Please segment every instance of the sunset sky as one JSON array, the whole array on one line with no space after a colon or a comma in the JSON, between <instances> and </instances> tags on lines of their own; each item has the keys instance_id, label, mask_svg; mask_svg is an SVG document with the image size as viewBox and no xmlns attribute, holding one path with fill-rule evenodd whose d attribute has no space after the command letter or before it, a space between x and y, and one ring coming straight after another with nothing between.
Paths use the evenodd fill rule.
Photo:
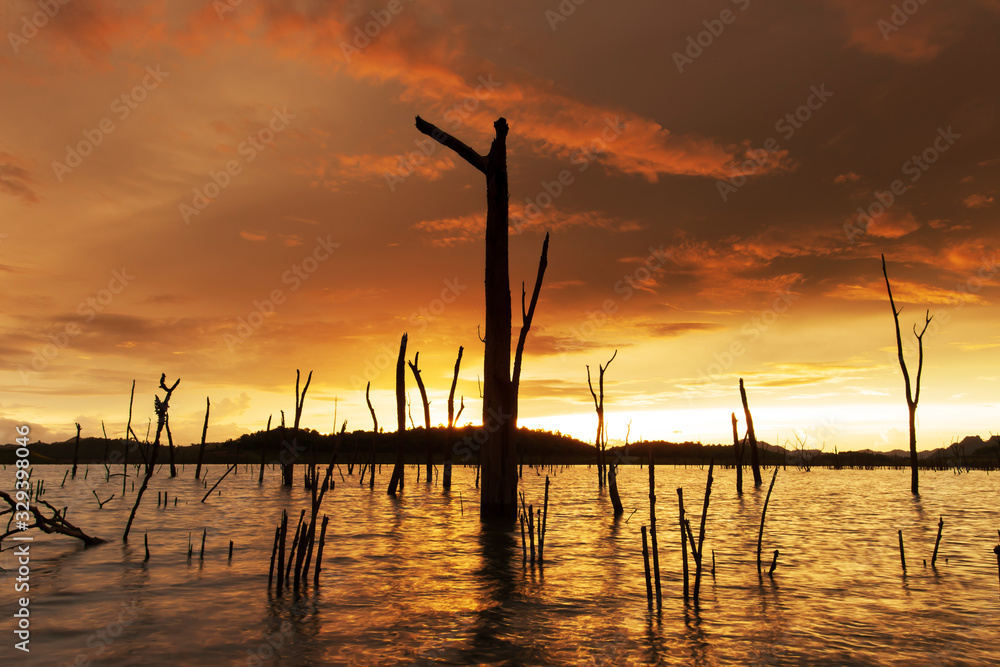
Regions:
<instances>
[{"instance_id":1,"label":"sunset sky","mask_svg":"<svg viewBox=\"0 0 1000 667\"><path fill-rule=\"evenodd\" d=\"M137 380L135 429L143 437L160 374L181 379L170 408L175 441L197 441L207 395L213 402L209 438L216 441L265 427L269 415L292 414L295 370L314 371L302 425L327 433L346 418L349 430L372 428L363 391L368 380L381 424L393 428L393 367L401 333L409 332L408 358L418 351L435 424L445 422L447 392L458 346L466 347L458 390L468 405L461 421L479 421L482 351L485 182L479 172L414 129L417 114L486 153L498 116L509 121L510 259L516 338L521 280L531 289L545 231L551 232L549 265L526 352L520 399L520 424L593 439L596 421L585 375L619 351L605 378L610 439L637 438L731 442L730 411L740 412L738 378L745 378L759 438L783 444L797 435L830 450L906 447L906 407L879 255L885 254L915 374L916 350L911 329L931 309L918 418L918 448L933 449L964 435L1000 432L1000 263L1000 142L998 132L999 0L894 3L865 0L662 2L411 2L42 0L3 2L0 66L0 276L6 306L0 316L2 442L13 441L13 425L29 423L35 440L68 439L79 421L85 435L123 436L131 381ZM408 373L411 400L420 398Z\"/></svg>"}]
</instances>

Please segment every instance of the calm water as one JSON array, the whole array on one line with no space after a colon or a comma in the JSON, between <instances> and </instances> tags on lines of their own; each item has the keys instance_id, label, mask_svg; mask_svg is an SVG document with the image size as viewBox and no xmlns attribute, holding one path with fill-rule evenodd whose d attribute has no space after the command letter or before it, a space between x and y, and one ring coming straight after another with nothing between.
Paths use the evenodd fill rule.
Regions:
<instances>
[{"instance_id":1,"label":"calm water","mask_svg":"<svg viewBox=\"0 0 1000 667\"><path fill-rule=\"evenodd\" d=\"M657 467L658 514L664 601L661 614L647 610L639 529L648 522L647 469L623 468L619 483L629 522L612 520L610 500L598 491L594 469L572 468L553 471L544 566L522 566L520 532L481 528L473 469L456 469L451 495L416 479L416 468L408 467L406 491L396 499L385 496L389 467L384 465L373 493L349 476L327 495L322 511L331 516L320 590L277 598L267 590L267 573L274 528L284 507L295 520L308 503L307 491L280 489L278 471L268 471L263 488L243 466L220 484L221 493L200 504L206 489L193 479L193 466L171 481L161 469L144 498L128 547L119 542L135 492L98 507L92 489L103 499L121 492L120 477L105 483L103 466L90 466L89 476L60 486L66 466L38 466L33 477L46 479L45 499L57 507L69 505L69 520L112 543L85 550L74 538L36 534L31 560L31 655L14 650L10 628L14 604L12 551L0 553L3 627L0 664L93 665L513 665L744 664L975 665L1000 664L1000 587L993 546L997 544L999 476L980 473L923 472L919 501L910 497L907 471L780 470L768 510L763 552L781 551L776 575L758 580L755 563L757 528L766 490L735 494L735 471L717 469L707 523L705 554L716 553L716 574L703 580L701 611L685 610L682 597L676 487L684 487L687 512L696 532L707 469ZM529 502L541 505L545 478L525 467L522 485ZM940 514L946 522L937 569L928 567ZM896 530L903 529L909 574L901 573ZM142 533L148 530L152 557L143 564ZM2 489L12 490L12 467L0 474ZM202 528L209 529L204 561L198 556ZM169 507L157 508L157 490L169 492ZM225 470L212 465L207 476L210 486ZM187 560L189 532L195 543L194 558ZM234 559L227 561L229 539L235 543Z\"/></svg>"}]
</instances>

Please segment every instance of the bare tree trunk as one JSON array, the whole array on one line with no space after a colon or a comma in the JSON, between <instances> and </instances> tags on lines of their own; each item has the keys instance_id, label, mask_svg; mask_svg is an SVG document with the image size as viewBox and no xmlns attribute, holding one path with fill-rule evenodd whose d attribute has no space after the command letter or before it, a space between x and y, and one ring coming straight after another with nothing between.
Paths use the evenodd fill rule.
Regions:
<instances>
[{"instance_id":1,"label":"bare tree trunk","mask_svg":"<svg viewBox=\"0 0 1000 667\"><path fill-rule=\"evenodd\" d=\"M293 426L291 449L289 453L289 460L281 463L282 473L282 486L289 487L293 486L294 468L294 462L299 452L297 442L297 438L305 397L311 381L312 371L310 371L305 384L300 394L300 370L296 369L296 374L295 397L295 416Z\"/></svg>"},{"instance_id":2,"label":"bare tree trunk","mask_svg":"<svg viewBox=\"0 0 1000 667\"><path fill-rule=\"evenodd\" d=\"M425 427L426 465L426 481L429 485L433 479L433 466L431 446L431 423L429 409L429 403L418 365L419 352L416 352L413 363L407 362L414 375L422 401L424 411Z\"/></svg>"},{"instance_id":3,"label":"bare tree trunk","mask_svg":"<svg viewBox=\"0 0 1000 667\"><path fill-rule=\"evenodd\" d=\"M745 389L743 379L739 378L739 385L741 397L747 423L747 437L749 441L751 456L751 464L755 487L761 487L762 481L758 456L758 451L752 418L749 408Z\"/></svg>"},{"instance_id":4,"label":"bare tree trunk","mask_svg":"<svg viewBox=\"0 0 1000 667\"><path fill-rule=\"evenodd\" d=\"M172 440L172 435L169 426L169 415L167 415L164 426L166 431L168 441L169 463L170 478L175 478L177 474L175 462L175 452Z\"/></svg>"},{"instance_id":5,"label":"bare tree trunk","mask_svg":"<svg viewBox=\"0 0 1000 667\"><path fill-rule=\"evenodd\" d=\"M200 479L200 475L202 466L207 434L207 429L209 420L210 408L210 398L206 396L206 413L203 427L203 431L199 451L196 469L196 479Z\"/></svg>"},{"instance_id":6,"label":"bare tree trunk","mask_svg":"<svg viewBox=\"0 0 1000 667\"><path fill-rule=\"evenodd\" d=\"M604 473L605 465L604 454L606 446L606 438L604 422L604 374L617 354L617 349L614 354L605 365L599 367L599 398L592 386L589 365L587 367L588 383L594 402L598 418L596 445L598 453L598 466L599 488L604 486ZM611 498L615 516L623 515L623 508L617 490L617 484L614 472L608 473L609 485L612 485L611 492Z\"/></svg>"},{"instance_id":7,"label":"bare tree trunk","mask_svg":"<svg viewBox=\"0 0 1000 667\"><path fill-rule=\"evenodd\" d=\"M925 322L922 331L917 335L915 324L913 330L918 342L918 368L915 380L915 386L911 388L910 379L904 357L898 316L901 310L895 307L887 274L885 259L882 254L882 268L887 288L890 304L894 319L898 358L904 380L906 399L909 415L909 442L911 473L911 493L919 496L918 463L915 430L915 414L919 398L923 358L922 339L932 319L928 310L925 315Z\"/></svg>"},{"instance_id":8,"label":"bare tree trunk","mask_svg":"<svg viewBox=\"0 0 1000 667\"><path fill-rule=\"evenodd\" d=\"M169 406L169 401L180 380L176 380L174 384L168 388L165 383L165 374L161 374L160 386L165 392L165 398L161 402L158 397L154 395L154 407L158 417L158 425L154 441L152 445L150 455L146 463L146 472L138 492L123 534L122 541L127 543L131 527L143 495L154 472L160 441L161 433L166 423L166 417Z\"/></svg>"},{"instance_id":9,"label":"bare tree trunk","mask_svg":"<svg viewBox=\"0 0 1000 667\"><path fill-rule=\"evenodd\" d=\"M407 334L403 333L401 340L396 370L397 435L399 441L397 459L393 469L387 493L394 496L398 489L402 491L404 484L403 438L405 431L405 411L406 407L405 388L405 353L407 341Z\"/></svg>"},{"instance_id":10,"label":"bare tree trunk","mask_svg":"<svg viewBox=\"0 0 1000 667\"><path fill-rule=\"evenodd\" d=\"M732 416L732 426L734 443L736 474L736 486L738 495L742 495L742 471L743 449L740 443L737 427L737 419L733 411Z\"/></svg>"},{"instance_id":11,"label":"bare tree trunk","mask_svg":"<svg viewBox=\"0 0 1000 667\"><path fill-rule=\"evenodd\" d=\"M452 465L451 456L453 431L456 420L456 416L454 410L454 398L460 366L464 348L460 346L454 370L453 379L450 390L448 401L448 429L445 443L442 485L444 490L447 491L451 488ZM464 398L461 402L464 410Z\"/></svg>"},{"instance_id":12,"label":"bare tree trunk","mask_svg":"<svg viewBox=\"0 0 1000 667\"><path fill-rule=\"evenodd\" d=\"M487 155L483 157L457 139L417 117L416 128L455 152L485 175L487 184L487 205L485 251L485 330L483 421L488 437L480 453L482 463L481 518L515 519L517 512L517 443L513 419L516 412L516 401L511 380L511 312L508 255L508 205L509 195L506 158L506 138L509 128L504 117L494 122L495 138Z\"/></svg>"},{"instance_id":13,"label":"bare tree trunk","mask_svg":"<svg viewBox=\"0 0 1000 667\"><path fill-rule=\"evenodd\" d=\"M263 440L261 451L261 455L260 468L258 478L258 483L263 485L264 477L264 473L266 465L266 454L272 415L269 415L269 417L266 428L266 434Z\"/></svg>"},{"instance_id":14,"label":"bare tree trunk","mask_svg":"<svg viewBox=\"0 0 1000 667\"><path fill-rule=\"evenodd\" d=\"M369 466L369 488L374 490L375 478L375 443L378 437L378 424L376 414L370 399L370 380L366 387L366 401L372 417L374 426L370 459Z\"/></svg>"},{"instance_id":15,"label":"bare tree trunk","mask_svg":"<svg viewBox=\"0 0 1000 667\"><path fill-rule=\"evenodd\" d=\"M545 271L547 267L547 253L549 241L549 233L545 234L535 283L529 307L525 308L525 300L526 294L522 280L522 297L521 301L522 313L522 326L519 333L514 362L512 380L512 389L514 402L512 420L515 431L517 427L518 402L519 384L522 366L522 358L526 340L534 315Z\"/></svg>"},{"instance_id":16,"label":"bare tree trunk","mask_svg":"<svg viewBox=\"0 0 1000 667\"><path fill-rule=\"evenodd\" d=\"M81 426L78 422L75 425L77 430L74 448L73 462L72 469L72 479L75 479L77 473L78 463L78 453L80 440Z\"/></svg>"}]
</instances>

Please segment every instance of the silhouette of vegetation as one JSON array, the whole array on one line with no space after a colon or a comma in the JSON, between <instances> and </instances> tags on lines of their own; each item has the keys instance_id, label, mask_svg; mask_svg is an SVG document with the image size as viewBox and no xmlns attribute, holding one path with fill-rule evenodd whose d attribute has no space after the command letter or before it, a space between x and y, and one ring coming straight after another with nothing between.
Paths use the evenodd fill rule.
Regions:
<instances>
[{"instance_id":1,"label":"silhouette of vegetation","mask_svg":"<svg viewBox=\"0 0 1000 667\"><path fill-rule=\"evenodd\" d=\"M904 356L899 321L899 315L902 309L897 309L895 306L887 273L885 258L883 253L882 258L882 268L885 279L890 305L894 319L898 358L904 380L906 399L909 416L909 446L911 466L911 494L919 495L918 464L918 459L916 447L915 422L915 414L919 398L923 358L923 349L922 340L932 319L928 310L925 315L925 322L920 334L916 330L916 323L912 328L918 344L918 366L914 384L912 387Z\"/></svg>"}]
</instances>

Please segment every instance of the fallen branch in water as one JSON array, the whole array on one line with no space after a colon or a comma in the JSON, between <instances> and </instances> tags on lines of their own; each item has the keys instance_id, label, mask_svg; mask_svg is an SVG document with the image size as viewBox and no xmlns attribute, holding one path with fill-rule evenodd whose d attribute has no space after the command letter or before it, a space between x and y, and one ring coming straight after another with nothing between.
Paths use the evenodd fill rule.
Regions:
<instances>
[{"instance_id":1,"label":"fallen branch in water","mask_svg":"<svg viewBox=\"0 0 1000 667\"><path fill-rule=\"evenodd\" d=\"M13 534L22 532L30 528L37 528L48 534L56 533L66 535L83 541L86 546L92 546L97 544L106 543L106 540L88 535L79 528L68 522L60 512L45 501L40 501L53 511L53 517L49 518L44 516L35 505L30 505L29 510L35 519L34 523L8 531L0 536L0 544L4 538ZM12 509L16 511L17 501L5 492L0 491L0 497L8 503Z\"/></svg>"}]
</instances>

